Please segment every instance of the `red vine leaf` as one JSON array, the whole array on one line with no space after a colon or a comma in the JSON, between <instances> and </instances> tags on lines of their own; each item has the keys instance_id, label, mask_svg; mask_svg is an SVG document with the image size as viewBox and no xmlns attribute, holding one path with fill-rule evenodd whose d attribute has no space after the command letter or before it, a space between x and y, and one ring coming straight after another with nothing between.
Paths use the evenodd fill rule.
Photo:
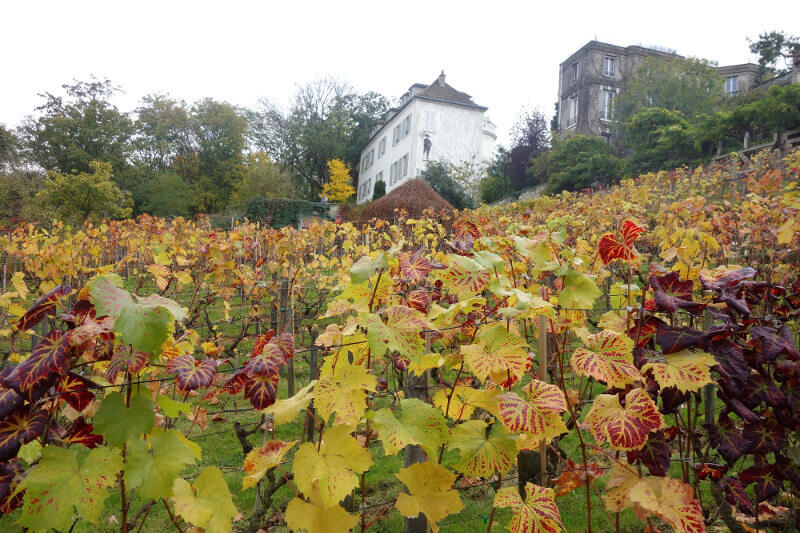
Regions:
<instances>
[{"instance_id":1,"label":"red vine leaf","mask_svg":"<svg viewBox=\"0 0 800 533\"><path fill-rule=\"evenodd\" d=\"M17 323L17 329L24 331L36 326L45 316L50 316L55 315L58 301L65 296L71 293L72 289L66 285L59 285L52 290L39 298L22 316Z\"/></svg>"},{"instance_id":2,"label":"red vine leaf","mask_svg":"<svg viewBox=\"0 0 800 533\"><path fill-rule=\"evenodd\" d=\"M202 361L198 361L191 355L186 354L172 359L167 367L167 371L175 374L178 389L182 392L186 392L211 385L216 372L217 364L214 359L208 358Z\"/></svg>"},{"instance_id":3,"label":"red vine leaf","mask_svg":"<svg viewBox=\"0 0 800 533\"><path fill-rule=\"evenodd\" d=\"M51 330L34 348L31 355L17 367L19 383L22 392L29 390L41 382L46 381L51 374L64 374L67 369L68 360L70 355L69 334L65 334L58 330Z\"/></svg>"}]
</instances>

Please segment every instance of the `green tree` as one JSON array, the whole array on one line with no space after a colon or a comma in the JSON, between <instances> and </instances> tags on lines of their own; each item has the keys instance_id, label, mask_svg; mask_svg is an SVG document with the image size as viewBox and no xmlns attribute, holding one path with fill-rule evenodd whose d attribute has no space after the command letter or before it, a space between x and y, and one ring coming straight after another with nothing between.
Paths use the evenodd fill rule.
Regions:
<instances>
[{"instance_id":1,"label":"green tree","mask_svg":"<svg viewBox=\"0 0 800 533\"><path fill-rule=\"evenodd\" d=\"M632 153L628 163L628 173L634 175L654 171L671 169L688 163L699 156L689 123L679 112L661 108L645 108L627 120L623 126L625 143Z\"/></svg>"},{"instance_id":2,"label":"green tree","mask_svg":"<svg viewBox=\"0 0 800 533\"><path fill-rule=\"evenodd\" d=\"M14 132L7 129L4 125L0 124L0 172L8 171L17 164L18 160L19 142Z\"/></svg>"},{"instance_id":3,"label":"green tree","mask_svg":"<svg viewBox=\"0 0 800 533\"><path fill-rule=\"evenodd\" d=\"M194 192L191 186L185 182L179 174L170 170L166 170L157 173L148 182L142 202L141 211L163 217L188 217L194 210Z\"/></svg>"},{"instance_id":4,"label":"green tree","mask_svg":"<svg viewBox=\"0 0 800 533\"><path fill-rule=\"evenodd\" d=\"M237 211L244 211L251 200L257 196L265 198L295 198L291 176L282 169L280 165L272 161L270 157L262 150L248 155L241 180L235 184L231 204Z\"/></svg>"},{"instance_id":5,"label":"green tree","mask_svg":"<svg viewBox=\"0 0 800 533\"><path fill-rule=\"evenodd\" d=\"M136 111L134 150L134 159L136 163L152 173L169 169L177 156L195 151L195 141L191 118L185 102L176 100L166 95L153 94L143 97L140 106Z\"/></svg>"},{"instance_id":6,"label":"green tree","mask_svg":"<svg viewBox=\"0 0 800 533\"><path fill-rule=\"evenodd\" d=\"M22 128L22 132L28 158L46 170L63 173L78 172L91 172L91 161L103 161L111 164L115 174L122 172L128 165L128 160L131 150L131 136L133 132L133 123L126 113L120 111L109 101L118 90L109 80L87 82L77 82L71 85L63 85L65 97L47 93L42 95L46 100L44 104L36 109L40 113L37 118L29 117Z\"/></svg>"},{"instance_id":7,"label":"green tree","mask_svg":"<svg viewBox=\"0 0 800 533\"><path fill-rule=\"evenodd\" d=\"M516 190L520 190L531 185L528 170L531 161L540 154L550 149L550 135L548 121L545 115L538 111L523 111L512 129L512 143L509 152L508 175Z\"/></svg>"},{"instance_id":8,"label":"green tree","mask_svg":"<svg viewBox=\"0 0 800 533\"><path fill-rule=\"evenodd\" d=\"M500 145L495 153L486 171L486 176L480 181L480 201L487 203L491 203L502 199L510 195L514 192L514 187L509 176L510 152Z\"/></svg>"},{"instance_id":9,"label":"green tree","mask_svg":"<svg viewBox=\"0 0 800 533\"><path fill-rule=\"evenodd\" d=\"M621 167L621 162L612 146L599 137L576 135L562 140L554 139L554 144L550 154L547 191L552 194L567 190L578 190L592 186L596 183L603 185L613 182L619 179Z\"/></svg>"},{"instance_id":10,"label":"green tree","mask_svg":"<svg viewBox=\"0 0 800 533\"><path fill-rule=\"evenodd\" d=\"M426 168L421 172L419 177L427 183L441 196L457 209L463 209L475 207L473 199L456 180L452 177L450 165L447 162L441 161L429 162Z\"/></svg>"},{"instance_id":11,"label":"green tree","mask_svg":"<svg viewBox=\"0 0 800 533\"><path fill-rule=\"evenodd\" d=\"M191 167L192 171L198 171L194 175L190 172L182 176L195 186L198 209L209 212L219 211L227 205L235 183L239 182L244 171L244 150L246 146L247 122L243 115L233 105L208 98L195 104L191 111L192 126L196 144L196 166Z\"/></svg>"},{"instance_id":12,"label":"green tree","mask_svg":"<svg viewBox=\"0 0 800 533\"><path fill-rule=\"evenodd\" d=\"M80 224L90 220L95 221L105 217L112 218L126 218L132 214L132 201L127 193L119 189L112 180L112 164L93 160L89 165L92 172L64 173L50 171L43 187L37 194L36 199L42 211L42 218L55 217L67 222Z\"/></svg>"},{"instance_id":13,"label":"green tree","mask_svg":"<svg viewBox=\"0 0 800 533\"><path fill-rule=\"evenodd\" d=\"M271 102L262 99L258 109L250 113L251 143L262 149L291 172L296 181L296 194L307 199L316 199L328 176L327 161L341 158L351 169L359 169L360 152L366 143L372 129L385 114L389 102L384 97L374 93L359 94L346 84L332 78L323 78L299 88L289 109L285 110Z\"/></svg>"},{"instance_id":14,"label":"green tree","mask_svg":"<svg viewBox=\"0 0 800 533\"><path fill-rule=\"evenodd\" d=\"M642 109L657 107L679 112L690 121L696 116L706 113L712 113L722 108L726 100L723 81L714 67L708 61L694 58L682 58L648 57L643 60L637 68L635 73L627 80L625 90L616 101L614 112L615 118L621 126Z\"/></svg>"},{"instance_id":15,"label":"green tree","mask_svg":"<svg viewBox=\"0 0 800 533\"><path fill-rule=\"evenodd\" d=\"M377 180L374 186L373 191L372 201L376 200L386 195L386 186L384 180Z\"/></svg>"},{"instance_id":16,"label":"green tree","mask_svg":"<svg viewBox=\"0 0 800 533\"><path fill-rule=\"evenodd\" d=\"M759 56L759 81L784 74L793 68L800 68L800 37L788 36L784 32L773 31L760 34L758 40L750 41L750 51Z\"/></svg>"}]
</instances>

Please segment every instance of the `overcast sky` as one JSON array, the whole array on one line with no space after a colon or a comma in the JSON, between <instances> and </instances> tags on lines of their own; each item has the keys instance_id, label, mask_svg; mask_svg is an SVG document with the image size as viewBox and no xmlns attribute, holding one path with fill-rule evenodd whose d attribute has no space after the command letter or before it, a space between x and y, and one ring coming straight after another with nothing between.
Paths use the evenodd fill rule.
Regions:
<instances>
[{"instance_id":1,"label":"overcast sky","mask_svg":"<svg viewBox=\"0 0 800 533\"><path fill-rule=\"evenodd\" d=\"M523 106L538 108L551 117L556 96L558 64L591 39L622 45L637 44L658 45L676 49L682 55L709 58L725 65L753 61L746 39L773 29L800 34L800 0L784 0L764 4L735 0L707 0L655 2L631 1L444 1L440 0L366 1L218 1L137 0L71 1L3 0L0 10L0 40L2 79L0 83L0 122L14 127L42 101L36 93L59 90L61 84L93 75L109 78L126 91L114 101L123 110L133 110L143 95L160 91L191 102L207 96L249 107L262 96L283 104L288 103L297 85L329 74L346 81L361 91L374 90L395 100L414 82L431 83L443 68L449 83L489 109L488 114L497 125L501 143L508 142L508 131Z\"/></svg>"}]
</instances>

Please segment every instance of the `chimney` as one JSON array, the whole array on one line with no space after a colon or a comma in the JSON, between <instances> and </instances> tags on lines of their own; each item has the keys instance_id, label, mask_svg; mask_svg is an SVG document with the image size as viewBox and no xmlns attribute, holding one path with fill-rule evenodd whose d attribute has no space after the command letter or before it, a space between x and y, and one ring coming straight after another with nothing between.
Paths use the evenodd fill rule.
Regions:
<instances>
[{"instance_id":1,"label":"chimney","mask_svg":"<svg viewBox=\"0 0 800 533\"><path fill-rule=\"evenodd\" d=\"M437 79L437 84L440 86L444 87L445 85L445 75L443 69Z\"/></svg>"}]
</instances>

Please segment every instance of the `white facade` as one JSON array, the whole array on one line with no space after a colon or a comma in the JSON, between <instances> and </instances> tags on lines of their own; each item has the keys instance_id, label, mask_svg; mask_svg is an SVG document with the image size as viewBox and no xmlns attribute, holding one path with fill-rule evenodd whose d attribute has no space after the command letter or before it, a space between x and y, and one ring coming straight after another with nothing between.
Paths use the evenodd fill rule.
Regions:
<instances>
[{"instance_id":1,"label":"white facade","mask_svg":"<svg viewBox=\"0 0 800 533\"><path fill-rule=\"evenodd\" d=\"M493 152L496 138L494 124L484 115L486 108L471 103L447 101L448 90L460 100L469 99L468 95L456 91L444 83L443 74L431 86L415 85L402 97L400 108L390 110L387 122L374 132L369 142L362 152L357 195L358 203L371 201L375 183L380 180L385 181L387 193L408 180L417 177L430 161L444 160L454 165L470 163L486 166ZM426 136L430 142L429 153L425 154ZM439 84L434 92L429 90L435 84Z\"/></svg>"}]
</instances>

